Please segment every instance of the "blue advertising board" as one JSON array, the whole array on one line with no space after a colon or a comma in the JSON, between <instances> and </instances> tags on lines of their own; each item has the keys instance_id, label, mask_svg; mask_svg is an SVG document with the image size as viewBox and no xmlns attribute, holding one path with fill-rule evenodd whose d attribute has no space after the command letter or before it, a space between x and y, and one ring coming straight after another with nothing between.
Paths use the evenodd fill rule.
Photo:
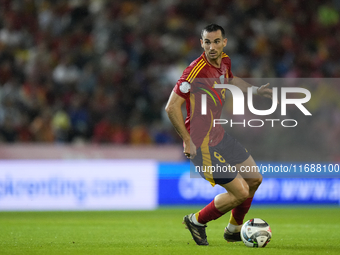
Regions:
<instances>
[{"instance_id":1,"label":"blue advertising board","mask_svg":"<svg viewBox=\"0 0 340 255\"><path fill-rule=\"evenodd\" d=\"M340 204L340 183L339 172L322 173L317 176L316 167L314 172L310 172L310 165L308 165L309 171L304 174L302 171L297 174L281 172L275 173L274 168L279 169L283 166L290 166L290 163L264 162L259 162L258 164L266 165L267 169L271 166L273 170L271 173L263 173L264 178L262 183L255 195L253 202L255 204ZM194 178L190 173L190 164L186 162L184 163L159 163L159 169L158 186L159 192L158 201L160 205L184 205L207 204L219 193L226 192L223 188L217 185L213 187L207 181L202 178ZM306 166L303 164L295 164L298 168ZM332 164L334 170L336 165Z\"/></svg>"}]
</instances>

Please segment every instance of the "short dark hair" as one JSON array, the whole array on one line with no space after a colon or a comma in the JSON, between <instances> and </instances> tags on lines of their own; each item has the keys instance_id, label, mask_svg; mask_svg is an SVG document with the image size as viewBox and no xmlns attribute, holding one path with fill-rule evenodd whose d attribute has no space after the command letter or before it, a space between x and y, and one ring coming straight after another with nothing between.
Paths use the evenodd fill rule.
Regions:
<instances>
[{"instance_id":1,"label":"short dark hair","mask_svg":"<svg viewBox=\"0 0 340 255\"><path fill-rule=\"evenodd\" d=\"M216 24L210 24L205 27L203 29L201 33L202 40L203 38L203 34L205 31L208 32L212 32L220 30L223 38L225 37L225 33L224 29L220 26Z\"/></svg>"}]
</instances>

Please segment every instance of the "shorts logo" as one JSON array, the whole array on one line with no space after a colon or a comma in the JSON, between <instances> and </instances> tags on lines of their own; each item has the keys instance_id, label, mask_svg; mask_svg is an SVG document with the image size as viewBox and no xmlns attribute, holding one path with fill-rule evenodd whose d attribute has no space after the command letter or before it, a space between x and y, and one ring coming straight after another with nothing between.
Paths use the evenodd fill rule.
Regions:
<instances>
[{"instance_id":1,"label":"shorts logo","mask_svg":"<svg viewBox=\"0 0 340 255\"><path fill-rule=\"evenodd\" d=\"M187 82L182 82L182 84L180 86L180 91L183 93L188 93L190 91L191 87L191 85Z\"/></svg>"}]
</instances>

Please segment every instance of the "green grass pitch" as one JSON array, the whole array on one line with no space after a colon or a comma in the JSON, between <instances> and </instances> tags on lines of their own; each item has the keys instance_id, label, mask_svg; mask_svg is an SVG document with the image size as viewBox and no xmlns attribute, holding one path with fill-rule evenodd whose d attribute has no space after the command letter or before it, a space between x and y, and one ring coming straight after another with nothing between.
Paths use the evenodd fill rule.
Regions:
<instances>
[{"instance_id":1,"label":"green grass pitch","mask_svg":"<svg viewBox=\"0 0 340 255\"><path fill-rule=\"evenodd\" d=\"M340 207L265 207L253 206L245 219L256 217L264 219L271 225L273 236L271 241L266 248L248 248L242 243L227 243L223 238L223 231L229 219L229 213L216 221L209 223L207 230L208 240L211 245L205 247L197 246L191 238L189 231L181 224L183 216L199 209L194 207L178 208L163 208L153 211L111 211L89 212L0 212L0 254L42 254L47 255L58 254L94 254L98 255L105 254L174 254L178 255L183 254L221 254L225 255L254 254L340 254Z\"/></svg>"}]
</instances>

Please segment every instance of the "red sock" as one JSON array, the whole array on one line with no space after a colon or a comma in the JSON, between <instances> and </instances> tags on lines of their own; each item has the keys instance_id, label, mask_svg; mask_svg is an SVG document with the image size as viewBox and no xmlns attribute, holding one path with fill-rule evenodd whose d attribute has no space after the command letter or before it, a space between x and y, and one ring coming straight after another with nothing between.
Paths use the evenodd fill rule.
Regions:
<instances>
[{"instance_id":1,"label":"red sock","mask_svg":"<svg viewBox=\"0 0 340 255\"><path fill-rule=\"evenodd\" d=\"M199 212L195 214L197 221L202 224L206 224L208 222L212 220L215 220L225 214L221 212L215 207L214 200L210 203L200 211Z\"/></svg>"},{"instance_id":2,"label":"red sock","mask_svg":"<svg viewBox=\"0 0 340 255\"><path fill-rule=\"evenodd\" d=\"M244 201L244 202L233 209L232 208L231 220L230 218L230 223L236 225L242 225L243 223L244 218L247 212L248 212L252 202L253 198L249 198ZM236 223L238 224L235 224Z\"/></svg>"}]
</instances>

